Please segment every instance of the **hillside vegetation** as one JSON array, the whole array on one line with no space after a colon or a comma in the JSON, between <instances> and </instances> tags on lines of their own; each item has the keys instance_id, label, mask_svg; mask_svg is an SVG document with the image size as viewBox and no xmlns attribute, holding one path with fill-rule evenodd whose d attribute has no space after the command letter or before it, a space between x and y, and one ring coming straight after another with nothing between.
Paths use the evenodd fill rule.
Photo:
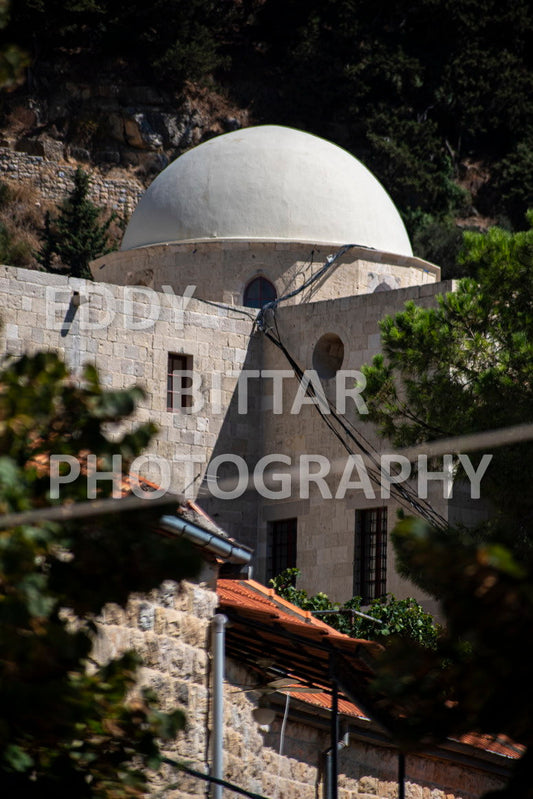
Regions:
<instances>
[{"instance_id":1,"label":"hillside vegetation","mask_svg":"<svg viewBox=\"0 0 533 799\"><path fill-rule=\"evenodd\" d=\"M532 15L528 0L513 0L505 6L495 0L399 0L394 4L378 0L155 0L148 5L129 0L18 0L12 8L7 37L25 48L32 59L26 83L4 101L4 126L24 106L35 109L25 135L45 132L88 154L92 164L105 161L113 140L114 166L136 168L143 160L132 156L131 147L152 152L154 172L168 160L204 138L244 124L276 123L294 126L328 138L358 156L385 185L401 211L418 254L448 266L454 263L462 228L499 224L516 230L525 227L525 213L533 194L533 130ZM142 121L151 134L127 139L128 147L117 147L117 124L105 103L94 102L92 86L105 85L107 101L112 94L125 119L152 94L151 109ZM161 110L172 117L180 135L157 130Z\"/></svg>"}]
</instances>

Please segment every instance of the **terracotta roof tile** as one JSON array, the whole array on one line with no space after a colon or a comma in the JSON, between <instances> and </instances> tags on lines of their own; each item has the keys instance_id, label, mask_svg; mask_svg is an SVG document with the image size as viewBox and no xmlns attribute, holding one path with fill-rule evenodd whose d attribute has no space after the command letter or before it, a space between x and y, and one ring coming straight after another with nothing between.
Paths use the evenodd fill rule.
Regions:
<instances>
[{"instance_id":1,"label":"terracotta roof tile","mask_svg":"<svg viewBox=\"0 0 533 799\"><path fill-rule=\"evenodd\" d=\"M366 665L365 650L372 656L383 648L378 644L344 635L300 608L280 597L272 590L253 580L241 580L219 579L217 585L221 611L229 615L231 623L228 629L228 654L254 668L261 648L263 656L272 655L274 661L285 668L287 675L294 679L294 686L302 685L302 690L290 689L290 697L307 705L330 710L331 706L327 649L334 650L347 657L356 678L372 676L371 669ZM504 736L491 736L472 733L452 740L494 754L514 759L522 755L524 748ZM369 716L352 700L360 698L340 693L338 700L339 713L369 722ZM286 643L294 635L299 644ZM308 691L305 684L314 686L313 691ZM309 665L314 658L316 663Z\"/></svg>"},{"instance_id":2,"label":"terracotta roof tile","mask_svg":"<svg viewBox=\"0 0 533 799\"><path fill-rule=\"evenodd\" d=\"M374 650L381 648L378 644L361 639L355 639L340 632L313 616L311 612L300 608L276 594L273 589L268 588L253 580L241 580L219 579L217 583L217 591L222 608L232 608L249 614L255 611L276 619L287 629L304 635L323 636L346 648L355 650L359 643Z\"/></svg>"},{"instance_id":3,"label":"terracotta roof tile","mask_svg":"<svg viewBox=\"0 0 533 799\"><path fill-rule=\"evenodd\" d=\"M485 751L504 756L513 759L519 759L525 751L526 747L515 743L507 737L502 735L494 736L485 735L474 733L469 733L457 739L452 739Z\"/></svg>"}]
</instances>

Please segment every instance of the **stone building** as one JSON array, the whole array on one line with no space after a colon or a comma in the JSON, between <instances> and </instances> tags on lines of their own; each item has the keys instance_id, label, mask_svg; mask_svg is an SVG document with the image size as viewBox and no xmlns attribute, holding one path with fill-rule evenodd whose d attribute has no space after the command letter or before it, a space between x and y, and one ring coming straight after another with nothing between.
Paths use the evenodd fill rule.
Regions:
<instances>
[{"instance_id":1,"label":"stone building","mask_svg":"<svg viewBox=\"0 0 533 799\"><path fill-rule=\"evenodd\" d=\"M505 739L471 736L401 758L387 730L362 703L377 644L351 639L279 597L254 580L217 578L217 570L231 563L245 565L251 554L237 542L226 537L195 505L165 519L160 524L168 534L184 535L202 550L205 562L201 582L167 582L150 594L132 597L126 610L108 605L103 615L94 656L103 661L132 647L143 656L142 680L156 689L166 711L181 707L187 713L187 727L165 751L170 761L154 781L154 790L164 789L167 799L182 799L206 795L206 783L200 775L219 775L229 784L269 799L330 799L332 774L337 773L338 799L396 799L401 781L406 799L474 799L485 791L500 788L521 750ZM221 633L225 643L217 655L212 635ZM331 762L332 741L339 742L336 765ZM220 721L214 720L218 690ZM172 766L178 762L187 764L184 772ZM223 669L216 668L219 656L223 656ZM228 786L223 796L234 795ZM215 748L219 753L215 768Z\"/></svg>"},{"instance_id":2,"label":"stone building","mask_svg":"<svg viewBox=\"0 0 533 799\"><path fill-rule=\"evenodd\" d=\"M342 601L359 592L368 600L385 593L422 596L396 574L388 538L398 507L454 520L472 518L476 505L459 495L444 501L441 481L431 481L428 500L420 501L413 484L385 491L353 456L378 456L384 446L358 415L357 371L379 350L379 319L400 310L408 298L426 306L452 285L439 283L439 268L414 256L398 212L380 184L355 158L326 141L287 128L261 127L237 131L208 141L178 159L157 178L141 200L126 231L122 249L92 263L94 281L0 266L1 346L8 355L48 348L60 351L74 373L86 362L97 363L103 384L116 389L138 382L147 390L134 421L153 419L160 429L138 470L163 488L182 492L208 510L217 527L196 517L191 526L208 564L202 584L165 585L148 597L133 597L126 612L109 606L102 619L97 655L103 659L133 645L145 659L144 679L160 690L169 708L182 703L189 715L189 727L172 749L201 772L210 762L213 730L210 627L218 606L228 617L223 743L226 779L274 799L324 796L327 750L331 748L332 693L329 672L313 677L321 690L292 690L284 734L285 750L279 748L288 692L281 685L269 698L275 717L268 730L253 715L266 696L260 687L271 681L272 649L281 659L289 631L296 646L317 636L343 652L346 643L326 625L278 599L259 583L238 574L215 585L216 569L249 568L262 583L288 565L301 568L301 586ZM406 786L409 799L472 799L485 789L499 785L514 752L502 742L471 740L406 760ZM350 734L337 758L342 799L397 796L398 756L386 735L358 706L357 698L341 691L338 708L341 731ZM294 646L280 666L309 689L313 682L294 656ZM206 791L196 778L181 778L175 797L195 796ZM263 664L244 641L260 635L265 639Z\"/></svg>"},{"instance_id":3,"label":"stone building","mask_svg":"<svg viewBox=\"0 0 533 799\"><path fill-rule=\"evenodd\" d=\"M474 504L456 496L453 503L443 500L443 484L437 479L428 483L429 499L418 502L416 485L383 487L373 481L373 470L352 461L366 451L377 459L384 445L357 415L357 370L379 350L379 319L402 309L408 298L426 306L451 285L439 283L439 268L414 256L401 218L385 190L360 162L328 141L291 129L268 126L241 130L212 139L181 156L161 173L139 202L125 233L121 251L103 256L92 264L95 283L4 267L1 281L5 350L12 353L44 346L62 351L73 370L89 359L98 365L105 383L116 388L139 381L148 391L137 417L154 419L160 430L144 468L147 477L162 482L161 469L170 468L172 488L200 501L222 526L254 550L253 573L264 582L287 565L301 568L301 586L342 601L356 593L368 600L387 592L427 600L396 574L388 535L399 507L456 519L474 513Z\"/></svg>"}]
</instances>

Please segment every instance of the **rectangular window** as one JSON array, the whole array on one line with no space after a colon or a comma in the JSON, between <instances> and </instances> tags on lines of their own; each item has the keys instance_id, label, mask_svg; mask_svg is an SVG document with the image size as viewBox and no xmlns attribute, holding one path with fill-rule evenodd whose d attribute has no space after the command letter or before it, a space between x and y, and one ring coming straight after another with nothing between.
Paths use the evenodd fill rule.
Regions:
<instances>
[{"instance_id":1,"label":"rectangular window","mask_svg":"<svg viewBox=\"0 0 533 799\"><path fill-rule=\"evenodd\" d=\"M354 574L354 595L362 597L364 603L368 603L373 599L386 595L387 536L387 507L376 508L356 511Z\"/></svg>"},{"instance_id":2,"label":"rectangular window","mask_svg":"<svg viewBox=\"0 0 533 799\"><path fill-rule=\"evenodd\" d=\"M167 381L167 411L179 411L192 407L192 396L183 389L189 390L192 383L192 378L185 373L192 373L193 363L192 356L183 354L169 353L168 358Z\"/></svg>"},{"instance_id":3,"label":"rectangular window","mask_svg":"<svg viewBox=\"0 0 533 799\"><path fill-rule=\"evenodd\" d=\"M296 567L297 553L297 518L280 520L269 523L268 529L267 550L267 580L277 576L279 573L288 568Z\"/></svg>"}]
</instances>

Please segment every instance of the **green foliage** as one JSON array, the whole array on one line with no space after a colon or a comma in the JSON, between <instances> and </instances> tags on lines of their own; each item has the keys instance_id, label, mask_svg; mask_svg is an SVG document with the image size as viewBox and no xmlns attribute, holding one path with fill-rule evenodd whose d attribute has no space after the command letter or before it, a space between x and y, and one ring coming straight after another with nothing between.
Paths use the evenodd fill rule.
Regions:
<instances>
[{"instance_id":1,"label":"green foliage","mask_svg":"<svg viewBox=\"0 0 533 799\"><path fill-rule=\"evenodd\" d=\"M434 529L421 519L401 518L392 534L398 571L439 600L446 622L433 650L393 640L376 662L375 696L399 744L407 749L470 732L506 736L527 747L506 789L490 794L491 799L530 796L533 731L530 709L533 700L529 659L524 648L533 622L533 501L531 495L531 463L533 448L530 442L494 448L493 459L480 486L492 504L492 517L474 529ZM477 278L463 278L456 292L440 298L436 308L420 308L409 302L403 312L382 322L383 353L362 370L368 379L365 396L371 419L379 425L381 433L398 446L533 421L533 229L515 234L495 227L486 234L465 232L460 264Z\"/></svg>"},{"instance_id":2,"label":"green foliage","mask_svg":"<svg viewBox=\"0 0 533 799\"><path fill-rule=\"evenodd\" d=\"M88 174L78 167L74 176L74 188L68 198L60 204L58 216L53 219L46 213L44 227L41 234L42 246L34 255L46 271L57 271L53 263L53 258L56 254L61 262L68 267L72 276L92 279L89 264L91 260L110 251L109 242L109 229L116 216L112 213L102 224L100 220L101 212L88 198L90 179Z\"/></svg>"},{"instance_id":3,"label":"green foliage","mask_svg":"<svg viewBox=\"0 0 533 799\"><path fill-rule=\"evenodd\" d=\"M0 89L5 90L11 90L22 82L25 68L29 66L30 60L29 55L15 43L8 42L2 45L0 49ZM0 30L5 28L8 24L10 16L10 4L9 0L0 0Z\"/></svg>"},{"instance_id":4,"label":"green foliage","mask_svg":"<svg viewBox=\"0 0 533 799\"><path fill-rule=\"evenodd\" d=\"M418 256L435 264L441 268L441 279L460 278L469 275L467 267L459 263L459 257L463 242L463 231L456 225L453 217L449 215L435 216L424 214L417 210L406 215L405 221L407 229L410 234L413 250Z\"/></svg>"},{"instance_id":5,"label":"green foliage","mask_svg":"<svg viewBox=\"0 0 533 799\"><path fill-rule=\"evenodd\" d=\"M146 787L147 769L160 765L157 739L170 736L185 723L181 712L163 715L152 692L133 692L139 658L131 651L103 665L90 659L96 629L95 620L109 601L124 606L131 592L155 589L165 578L178 579L195 574L199 561L185 542L158 537L152 530L157 517L148 509L133 513L118 513L61 523L39 521L0 531L0 703L3 709L0 730L0 785L4 795L110 798L142 795ZM72 379L64 363L54 353L40 353L7 362L0 374L0 512L9 513L86 500L87 494L86 470L74 482L63 485L60 500L50 499L50 454L70 455L83 465L89 452L97 456L99 469L109 470L113 454L121 454L125 468L149 441L155 429L149 422L111 439L105 432L132 413L142 393L138 388L113 392L103 390L94 367L86 367L81 381ZM111 494L111 481L98 482L100 498Z\"/></svg>"},{"instance_id":6,"label":"green foliage","mask_svg":"<svg viewBox=\"0 0 533 799\"><path fill-rule=\"evenodd\" d=\"M500 544L478 541L432 528L423 521L410 518L398 524L393 535L396 550L411 575L421 574L424 579L416 581L438 595L447 621L434 650L394 640L377 662L377 676L373 688L398 742L406 749L473 732L494 736L505 735L527 747L507 788L493 795L499 797L531 796L531 748L533 737L530 708L533 701L530 660L524 648L533 623L533 560L532 556L516 558L511 550Z\"/></svg>"},{"instance_id":7,"label":"green foliage","mask_svg":"<svg viewBox=\"0 0 533 799\"><path fill-rule=\"evenodd\" d=\"M533 133L530 133L517 142L513 147L495 166L493 172L493 179L487 192L489 196L484 202L497 211L498 215L508 219L512 226L516 229L523 229L527 209L533 195Z\"/></svg>"},{"instance_id":8,"label":"green foliage","mask_svg":"<svg viewBox=\"0 0 533 799\"><path fill-rule=\"evenodd\" d=\"M225 46L236 19L243 13L237 4L232 2L220 4L212 0L155 0L150 4L132 3L125 0L65 0L18 0L11 27L18 37L34 52L48 58L57 57L66 51L75 56L86 54L129 60L136 63L141 74L148 73L154 82L164 84L170 80L180 88L186 80L203 81L214 70L227 66L229 57Z\"/></svg>"},{"instance_id":9,"label":"green foliage","mask_svg":"<svg viewBox=\"0 0 533 799\"><path fill-rule=\"evenodd\" d=\"M360 157L385 185L409 224L420 215L458 215L470 201L457 186L460 162L469 157L487 163L493 174L480 199L480 213L520 226L525 206L531 197L531 121L533 113L533 79L530 60L533 21L528 0L517 0L503 8L497 0L442 0L399 0L392 6L382 0L286 0L156 0L150 4L120 0L18 0L12 11L11 37L32 52L36 63L68 60L69 68L79 67L81 74L101 63L127 64L129 72L171 91L181 91L188 81L222 84L243 107L250 107L258 121L290 125L326 137Z\"/></svg>"},{"instance_id":10,"label":"green foliage","mask_svg":"<svg viewBox=\"0 0 533 799\"><path fill-rule=\"evenodd\" d=\"M232 4L221 4L213 0L190 0L186 3L158 0L155 4L161 14L167 14L166 22L155 30L151 27L147 29L143 37L143 44L151 54L151 67L158 80L169 80L181 85L187 80L201 82L216 70L229 65L229 56L223 54L219 38L227 30Z\"/></svg>"},{"instance_id":11,"label":"green foliage","mask_svg":"<svg viewBox=\"0 0 533 799\"><path fill-rule=\"evenodd\" d=\"M382 181L406 217L418 211L438 217L444 213L457 214L467 200L454 182L461 159L474 153L495 164L519 150L525 156L531 128L533 79L529 57L533 27L530 4L521 0L502 10L497 0L480 0L466 4L462 0L398 2L392 7L381 0L343 0L325 3L320 0L266 0L256 11L251 37L255 47L252 62L262 69L262 79L270 88L269 100L275 104L278 120L316 132L341 144L363 160ZM483 212L493 213L498 200L501 212L516 220L507 200L490 191ZM527 182L514 181L512 202L519 207L529 198Z\"/></svg>"},{"instance_id":12,"label":"green foliage","mask_svg":"<svg viewBox=\"0 0 533 799\"><path fill-rule=\"evenodd\" d=\"M465 278L459 283L457 291L440 297L437 308L422 308L409 301L404 311L381 322L383 353L375 357L371 365L361 368L368 382L364 395L369 412L366 418L376 423L381 434L399 447L417 444L423 441L492 429L533 421L533 230L513 234L494 227L488 234L465 233L461 263L472 273L477 272L478 279ZM501 518L511 520L516 545L520 544L532 520L533 506L529 483L529 466L533 453L530 442L496 449L482 483L495 508L494 525Z\"/></svg>"},{"instance_id":13,"label":"green foliage","mask_svg":"<svg viewBox=\"0 0 533 799\"><path fill-rule=\"evenodd\" d=\"M389 594L385 597L373 600L365 609L365 614L377 620L378 623L350 611L361 611L362 597L354 597L343 604L334 603L322 591L309 597L305 590L297 589L295 585L300 570L296 568L288 568L269 581L277 594L301 608L312 612L332 610L331 615L321 612L317 617L332 627L354 638L367 639L387 643L395 637L417 643L424 647L435 647L439 632L439 628L413 597L400 600Z\"/></svg>"}]
</instances>

